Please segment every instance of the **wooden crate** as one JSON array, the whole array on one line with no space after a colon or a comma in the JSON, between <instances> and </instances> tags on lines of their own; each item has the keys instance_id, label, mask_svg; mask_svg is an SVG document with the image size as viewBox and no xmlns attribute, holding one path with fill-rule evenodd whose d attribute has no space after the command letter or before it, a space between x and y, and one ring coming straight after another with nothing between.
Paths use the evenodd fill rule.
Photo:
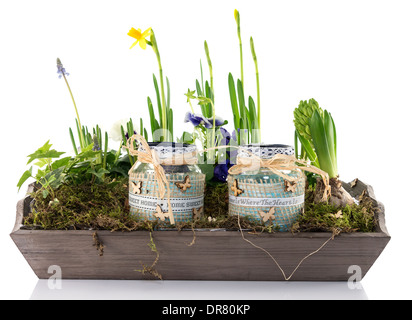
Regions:
<instances>
[{"instance_id":1,"label":"wooden crate","mask_svg":"<svg viewBox=\"0 0 412 320\"><path fill-rule=\"evenodd\" d=\"M26 230L21 228L23 216L28 214L30 198L26 198L18 202L17 209L16 224L11 234L13 240L39 279L48 279L53 273L48 273L49 267L57 265L61 268L62 279L125 279L129 280L158 279L155 275L137 271L143 269L142 265L151 266L157 256L149 247L150 235L148 231L121 232L97 231L98 238L104 246L103 256L96 248L93 236L95 230ZM154 231L152 235L160 258L154 268L165 280L229 280L252 281L281 281L285 279L280 270L267 254L243 240L240 231L208 230L195 231L196 241L190 246L194 235L192 230L182 231ZM299 281L347 281L353 271L348 272L350 265L359 266L363 278L389 242L390 236L385 226L384 207L379 203L381 210L378 217L377 232L342 234L327 243L320 251L304 260L290 280ZM311 232L293 234L289 233L280 233L252 235L244 232L246 238L271 253L288 277L304 257L316 250L331 237L331 233ZM372 189L368 186L368 192L374 197ZM360 190L349 190L356 193Z\"/></svg>"}]
</instances>

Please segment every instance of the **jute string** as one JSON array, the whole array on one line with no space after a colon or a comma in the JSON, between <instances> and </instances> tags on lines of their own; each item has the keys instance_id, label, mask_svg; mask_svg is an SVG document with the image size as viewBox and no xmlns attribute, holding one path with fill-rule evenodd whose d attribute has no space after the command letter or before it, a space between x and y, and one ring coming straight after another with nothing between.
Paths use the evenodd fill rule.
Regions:
<instances>
[{"instance_id":1,"label":"jute string","mask_svg":"<svg viewBox=\"0 0 412 320\"><path fill-rule=\"evenodd\" d=\"M237 164L233 166L229 169L229 173L233 175L237 175L245 172L258 170L262 167L266 168L275 174L290 182L294 182L301 177L301 170L312 172L321 176L325 186L325 188L322 200L325 202L330 194L329 177L327 173L314 166L309 165L305 162L297 159L294 156L281 154L277 154L273 157L269 159L263 159L247 151L250 156L249 158L241 157L237 157ZM287 276L282 268L272 254L265 249L255 244L248 239L246 239L240 223L240 215L238 211L238 226L243 240L245 241L254 247L266 253L274 262L281 272L286 282L289 281L301 265L306 259L320 251L330 240L334 239L335 233L322 244L319 248L302 258L289 276ZM281 171L284 170L293 171L298 173L298 177L296 178L285 174Z\"/></svg>"},{"instance_id":2,"label":"jute string","mask_svg":"<svg viewBox=\"0 0 412 320\"><path fill-rule=\"evenodd\" d=\"M163 199L167 190L168 212L171 224L175 224L175 222L170 202L170 191L169 186L164 169L161 165L186 165L197 164L197 153L202 153L210 150L214 150L231 147L234 148L240 148L235 146L221 146L210 148L187 155L176 155L170 159L164 159L160 160L155 150L151 150L147 142L143 136L136 134L129 138L125 147L132 156L137 156L140 163L145 163L152 164L154 168L155 177L158 184L158 197ZM244 172L257 170L262 167L267 168L275 174L290 182L295 182L298 178L292 177L283 173L282 170L292 171L296 172L301 176L301 170L311 172L321 176L325 186L323 197L322 201L326 201L330 194L329 177L327 173L314 166L309 165L304 161L299 160L294 157L289 155L277 154L270 159L263 159L248 151L246 152L250 154L249 158L237 157L237 164L233 166L229 169L229 173L233 175L237 175ZM250 240L245 238L240 221L240 215L238 212L238 224L242 239L254 247L266 253L275 263L281 272L285 280L289 281L301 265L306 259L320 251L329 241L334 239L335 232L317 249L304 257L300 261L288 277L282 268L272 254L265 249L255 244ZM134 147L134 141L139 142L144 151L140 151ZM138 162L136 162L129 171L129 175L134 170Z\"/></svg>"},{"instance_id":3,"label":"jute string","mask_svg":"<svg viewBox=\"0 0 412 320\"><path fill-rule=\"evenodd\" d=\"M236 175L249 171L258 170L263 167L268 169L275 174L290 182L295 182L301 175L301 170L308 171L320 175L324 183L325 187L324 193L321 201L326 201L330 193L331 188L329 184L329 177L327 173L316 167L307 164L307 162L297 159L291 155L277 154L269 159L263 159L249 152L250 154L250 158L241 157L237 157L237 164L233 166L229 169L229 174ZM283 173L284 170L297 172L299 176L298 178L292 177Z\"/></svg>"},{"instance_id":4,"label":"jute string","mask_svg":"<svg viewBox=\"0 0 412 320\"><path fill-rule=\"evenodd\" d=\"M241 232L242 239L254 247L266 253L274 262L277 266L281 272L285 280L285 281L289 281L300 266L306 259L320 251L324 246L326 246L329 241L334 239L335 235L337 235L337 233L333 232L331 237L326 240L319 248L305 256L306 257L302 258L295 268L291 274L287 277L283 269L279 264L272 254L265 249L255 244L251 241L250 240L245 238L240 222L240 216L238 212L238 223L240 234Z\"/></svg>"}]
</instances>

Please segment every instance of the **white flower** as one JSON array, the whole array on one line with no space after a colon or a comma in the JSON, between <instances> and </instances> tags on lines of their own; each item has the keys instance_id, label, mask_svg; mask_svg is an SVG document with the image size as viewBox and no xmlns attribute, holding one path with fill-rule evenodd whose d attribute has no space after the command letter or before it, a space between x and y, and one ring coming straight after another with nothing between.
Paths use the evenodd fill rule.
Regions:
<instances>
[{"instance_id":1,"label":"white flower","mask_svg":"<svg viewBox=\"0 0 412 320\"><path fill-rule=\"evenodd\" d=\"M123 119L116 121L112 126L112 127L109 133L109 136L113 141L120 142L124 139L123 138L121 131L121 126L123 126L124 131L127 132L127 122L130 120L128 119Z\"/></svg>"}]
</instances>

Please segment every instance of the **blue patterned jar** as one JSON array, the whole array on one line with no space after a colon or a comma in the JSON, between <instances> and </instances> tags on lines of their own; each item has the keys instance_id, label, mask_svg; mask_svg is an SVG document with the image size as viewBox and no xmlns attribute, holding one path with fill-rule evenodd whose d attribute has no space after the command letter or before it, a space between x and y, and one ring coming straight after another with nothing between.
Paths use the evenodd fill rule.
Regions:
<instances>
[{"instance_id":1,"label":"blue patterned jar","mask_svg":"<svg viewBox=\"0 0 412 320\"><path fill-rule=\"evenodd\" d=\"M196 152L198 148L194 145L164 142L160 143L149 142L148 144L150 148L156 154L157 159L164 171L167 181L168 191L162 199L159 196L159 183L152 163L143 163L139 162L135 164L129 174L129 198L130 212L140 220L154 221L159 219L167 224L172 222L170 218L167 214L169 210L168 204L170 203L175 223L192 221L194 217L200 217L203 211L205 182L205 176L196 164L197 160ZM139 151L143 151L139 146Z\"/></svg>"},{"instance_id":2,"label":"blue patterned jar","mask_svg":"<svg viewBox=\"0 0 412 320\"><path fill-rule=\"evenodd\" d=\"M289 171L283 170L280 172L290 178L291 182L274 173L269 169L260 165L259 161L254 161L258 157L263 160L268 160L279 154L290 156L294 156L294 150L291 146L281 145L247 145L240 148L237 159L237 164L242 163L248 163L252 164L240 173L235 175L230 174L228 178L229 192L229 215L246 217L253 221L268 225L273 224L276 230L283 231L288 231L301 213L304 207L305 177L300 170Z\"/></svg>"}]
</instances>

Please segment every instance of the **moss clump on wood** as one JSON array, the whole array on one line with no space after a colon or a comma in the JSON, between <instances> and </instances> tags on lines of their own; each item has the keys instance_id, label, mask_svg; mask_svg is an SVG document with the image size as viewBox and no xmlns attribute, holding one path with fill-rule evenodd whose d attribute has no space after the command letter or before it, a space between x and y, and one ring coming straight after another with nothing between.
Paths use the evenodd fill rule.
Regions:
<instances>
[{"instance_id":1,"label":"moss clump on wood","mask_svg":"<svg viewBox=\"0 0 412 320\"><path fill-rule=\"evenodd\" d=\"M41 189L34 192L30 195L34 198L32 212L24 219L24 226L43 229L65 230L82 229L107 230L131 230L146 229L145 225L136 221L129 213L127 179L122 179L118 181L106 181L106 183L96 184L89 182L76 185L61 185L54 193L55 200L50 197L44 198L42 194Z\"/></svg>"},{"instance_id":2,"label":"moss clump on wood","mask_svg":"<svg viewBox=\"0 0 412 320\"><path fill-rule=\"evenodd\" d=\"M340 233L363 232L374 232L376 225L375 213L378 209L374 207L371 199L365 196L361 197L359 205L355 204L339 207L326 203L313 203L313 190L310 188L306 190L307 198L305 202L304 211L293 226L291 232L336 232Z\"/></svg>"},{"instance_id":3,"label":"moss clump on wood","mask_svg":"<svg viewBox=\"0 0 412 320\"><path fill-rule=\"evenodd\" d=\"M77 185L63 185L55 191L54 200L49 196L45 199L40 189L31 195L34 199L32 211L24 220L25 228L52 230L106 230L117 231L154 230L171 227L158 221L141 221L129 213L128 196L128 179L122 179L98 184L93 184L89 182ZM360 198L360 205L355 204L342 208L323 203L313 204L313 191L310 187L306 193L305 210L294 225L291 231L296 232L324 231L329 232L373 232L376 225L374 214L376 209L368 197L363 194ZM228 187L226 183L221 183L206 186L204 209L204 217L191 222L180 223L172 227L179 230L186 229L220 228L230 230L239 230L239 222L242 229L258 232L273 232L277 229L273 226L267 226L250 221L246 218L227 215L228 209Z\"/></svg>"}]
</instances>

